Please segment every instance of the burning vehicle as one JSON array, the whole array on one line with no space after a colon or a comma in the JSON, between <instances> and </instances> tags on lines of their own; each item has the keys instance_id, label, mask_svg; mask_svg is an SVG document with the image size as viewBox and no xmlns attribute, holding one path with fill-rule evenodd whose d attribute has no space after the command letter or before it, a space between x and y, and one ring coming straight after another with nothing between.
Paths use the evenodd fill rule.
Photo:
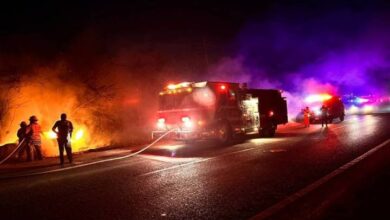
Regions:
<instances>
[{"instance_id":1,"label":"burning vehicle","mask_svg":"<svg viewBox=\"0 0 390 220\"><path fill-rule=\"evenodd\" d=\"M345 109L344 104L340 96L334 96L327 94L314 94L316 95L311 95L307 97L306 97L305 101L311 109L310 114L310 123L316 123L320 121L321 121L321 109L322 105L326 106L328 109L328 116L329 122L331 122L335 119L339 119L340 121L344 121L345 115ZM296 121L302 121L303 119L303 110L296 116Z\"/></svg>"},{"instance_id":2,"label":"burning vehicle","mask_svg":"<svg viewBox=\"0 0 390 220\"><path fill-rule=\"evenodd\" d=\"M287 123L287 105L281 91L277 90L255 89L248 89L246 84L226 82L205 82L185 82L177 84L169 84L159 95L159 108L157 115L156 127L152 134L152 138L156 138L173 129L176 129L171 133L171 137L182 140L194 140L208 138L215 138L224 143L228 142L235 136L249 134L259 134L265 137L273 137L278 125Z\"/></svg>"}]
</instances>

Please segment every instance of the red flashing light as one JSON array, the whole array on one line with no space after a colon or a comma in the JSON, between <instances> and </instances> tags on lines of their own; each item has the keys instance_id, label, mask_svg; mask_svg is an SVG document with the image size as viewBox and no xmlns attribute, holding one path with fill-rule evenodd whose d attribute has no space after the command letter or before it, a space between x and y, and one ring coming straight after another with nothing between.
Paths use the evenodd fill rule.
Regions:
<instances>
[{"instance_id":1,"label":"red flashing light","mask_svg":"<svg viewBox=\"0 0 390 220\"><path fill-rule=\"evenodd\" d=\"M269 111L269 117L271 117L275 114L274 113L271 109L271 111Z\"/></svg>"},{"instance_id":2,"label":"red flashing light","mask_svg":"<svg viewBox=\"0 0 390 220\"><path fill-rule=\"evenodd\" d=\"M220 85L219 89L220 87L220 91L226 91L226 85Z\"/></svg>"}]
</instances>

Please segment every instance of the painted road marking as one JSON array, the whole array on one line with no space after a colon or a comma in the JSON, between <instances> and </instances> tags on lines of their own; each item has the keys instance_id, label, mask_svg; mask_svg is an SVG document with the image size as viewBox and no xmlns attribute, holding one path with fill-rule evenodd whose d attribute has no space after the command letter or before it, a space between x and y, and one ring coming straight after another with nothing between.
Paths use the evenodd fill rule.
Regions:
<instances>
[{"instance_id":1,"label":"painted road marking","mask_svg":"<svg viewBox=\"0 0 390 220\"><path fill-rule=\"evenodd\" d=\"M154 174L160 173L166 171L184 167L186 166L195 164L211 160L236 154L244 152L253 150L259 148L255 148L251 147L252 148L249 148L237 151L227 153L213 157L202 159L186 163L173 166L149 172L139 175L140 176L148 176Z\"/></svg>"},{"instance_id":2,"label":"painted road marking","mask_svg":"<svg viewBox=\"0 0 390 220\"><path fill-rule=\"evenodd\" d=\"M390 138L376 146L365 153L342 166L325 176L321 178L313 183L298 191L292 194L286 198L280 201L274 205L266 209L250 219L260 220L269 218L289 205L295 202L299 199L305 196L309 193L312 192L336 177L342 174L351 168L364 159L365 159L377 151L384 147L389 143L390 143Z\"/></svg>"}]
</instances>

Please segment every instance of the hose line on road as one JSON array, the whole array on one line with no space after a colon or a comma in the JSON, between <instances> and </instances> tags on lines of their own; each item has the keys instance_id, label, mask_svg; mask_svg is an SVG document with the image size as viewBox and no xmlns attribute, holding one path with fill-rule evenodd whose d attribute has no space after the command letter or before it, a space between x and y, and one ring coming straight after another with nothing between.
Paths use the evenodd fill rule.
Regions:
<instances>
[{"instance_id":1,"label":"hose line on road","mask_svg":"<svg viewBox=\"0 0 390 220\"><path fill-rule=\"evenodd\" d=\"M17 152L17 150L21 147L25 140L25 139L25 138L21 140L23 141L20 141L16 148L6 157L2 160L0 161L0 165L4 163L6 161L16 152Z\"/></svg>"},{"instance_id":2,"label":"hose line on road","mask_svg":"<svg viewBox=\"0 0 390 220\"><path fill-rule=\"evenodd\" d=\"M26 174L3 177L0 177L0 179L14 178L19 177L24 177L37 175L53 173L69 170L88 166L93 165L99 164L112 161L120 160L135 156L141 153L151 147L169 134L175 131L178 128L174 128L161 135L160 137L156 139L151 143L139 150L133 153L123 156L112 158L97 161L76 165L72 166L58 169L51 170Z\"/></svg>"}]
</instances>

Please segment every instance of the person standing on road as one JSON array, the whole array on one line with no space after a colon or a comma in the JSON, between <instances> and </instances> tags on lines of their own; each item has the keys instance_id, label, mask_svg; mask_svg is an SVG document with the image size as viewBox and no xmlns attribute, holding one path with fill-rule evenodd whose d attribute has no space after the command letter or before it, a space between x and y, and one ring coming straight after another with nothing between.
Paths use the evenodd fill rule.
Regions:
<instances>
[{"instance_id":1,"label":"person standing on road","mask_svg":"<svg viewBox=\"0 0 390 220\"><path fill-rule=\"evenodd\" d=\"M324 125L324 123L327 128L328 126L328 108L324 105L323 105L320 110L321 110L321 123L323 128Z\"/></svg>"},{"instance_id":2,"label":"person standing on road","mask_svg":"<svg viewBox=\"0 0 390 220\"><path fill-rule=\"evenodd\" d=\"M38 123L38 118L34 115L30 117L30 124L27 126L26 131L26 136L28 139L28 143L30 150L34 150L35 151L34 155L34 159L42 160L43 159L42 155L41 146L41 133L42 133L40 125Z\"/></svg>"},{"instance_id":3,"label":"person standing on road","mask_svg":"<svg viewBox=\"0 0 390 220\"><path fill-rule=\"evenodd\" d=\"M305 127L309 127L310 125L310 111L309 107L306 107L303 111L304 121L304 125Z\"/></svg>"},{"instance_id":4,"label":"person standing on road","mask_svg":"<svg viewBox=\"0 0 390 220\"><path fill-rule=\"evenodd\" d=\"M61 120L57 121L54 125L52 129L57 135L57 139L59 148L60 160L60 165L63 166L64 162L64 148L66 151L67 157L70 163L72 163L73 162L71 145L70 140L72 136L73 128L72 122L68 120L67 121L67 116L64 112L62 115L61 113Z\"/></svg>"},{"instance_id":5,"label":"person standing on road","mask_svg":"<svg viewBox=\"0 0 390 220\"><path fill-rule=\"evenodd\" d=\"M26 134L27 124L25 121L22 121L20 125L20 127L18 131L17 130L18 143L21 145L18 154L18 159L21 160L23 156L24 151L26 151L27 157L27 161L31 161L31 152L30 148L28 144L28 139Z\"/></svg>"}]
</instances>

